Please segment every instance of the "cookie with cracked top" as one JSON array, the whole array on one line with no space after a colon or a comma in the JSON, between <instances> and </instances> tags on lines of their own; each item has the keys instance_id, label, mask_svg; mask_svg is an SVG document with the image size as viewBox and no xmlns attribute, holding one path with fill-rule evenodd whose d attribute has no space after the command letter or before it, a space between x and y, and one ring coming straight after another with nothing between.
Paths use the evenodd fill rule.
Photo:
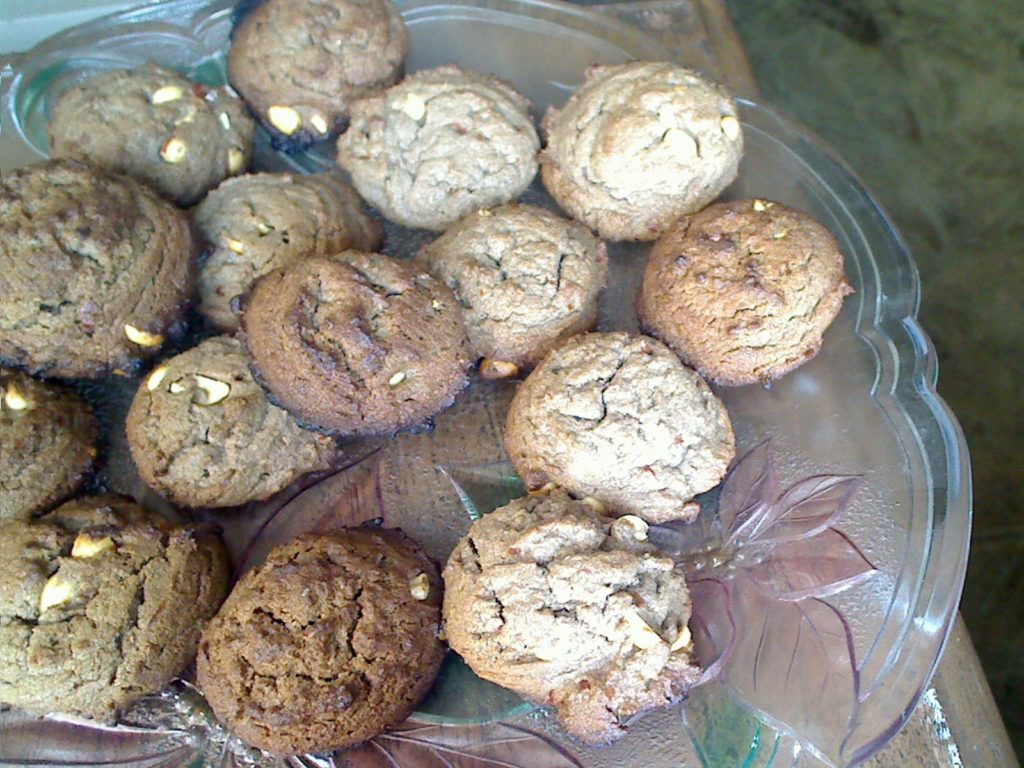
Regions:
<instances>
[{"instance_id":1,"label":"cookie with cracked top","mask_svg":"<svg viewBox=\"0 0 1024 768\"><path fill-rule=\"evenodd\" d=\"M139 182L74 161L53 160L13 171L0 179L0 360L47 376L96 378L112 370L128 371L159 350L166 336L177 333L193 290L197 245L186 215Z\"/></svg>"},{"instance_id":2,"label":"cookie with cracked top","mask_svg":"<svg viewBox=\"0 0 1024 768\"><path fill-rule=\"evenodd\" d=\"M177 504L193 507L227 507L267 498L306 474L337 467L344 456L333 437L302 429L288 412L270 403L262 387L253 380L242 346L235 338L223 336L207 339L194 348L159 364L140 385L126 418L126 434L133 459L145 483Z\"/></svg>"},{"instance_id":3,"label":"cookie with cracked top","mask_svg":"<svg viewBox=\"0 0 1024 768\"><path fill-rule=\"evenodd\" d=\"M413 264L382 255L349 251L334 255L312 257L267 275L256 282L242 306L242 336L254 375L269 391L275 400L304 423L337 434L384 434L419 423L450 405L467 383L471 358L460 308L449 289Z\"/></svg>"},{"instance_id":4,"label":"cookie with cracked top","mask_svg":"<svg viewBox=\"0 0 1024 768\"><path fill-rule=\"evenodd\" d=\"M97 453L96 444L98 425L88 405L71 390L37 381L22 373L0 367L0 458L0 521L25 518L47 510L75 491L92 468Z\"/></svg>"},{"instance_id":5,"label":"cookie with cracked top","mask_svg":"<svg viewBox=\"0 0 1024 768\"><path fill-rule=\"evenodd\" d=\"M235 331L239 321L232 307L234 298L243 294L258 277L312 254L333 253L350 248L362 251L374 251L382 241L382 227L361 210L361 200L351 186L332 173L301 175L260 173L229 179L209 194L195 210L193 220L211 250L201 265L198 283L199 312L220 330Z\"/></svg>"},{"instance_id":6,"label":"cookie with cracked top","mask_svg":"<svg viewBox=\"0 0 1024 768\"><path fill-rule=\"evenodd\" d=\"M203 527L178 527L122 497L107 495L79 498L34 521L14 521L0 528L0 701L39 715L58 711L110 721L142 696L159 691L193 659L204 623L215 613L227 592L230 574L226 551L218 535Z\"/></svg>"},{"instance_id":7,"label":"cookie with cracked top","mask_svg":"<svg viewBox=\"0 0 1024 768\"><path fill-rule=\"evenodd\" d=\"M816 356L822 344L824 333L840 310L844 297L853 291L844 274L843 256L835 239L825 227L807 215L771 200L749 199L715 204L681 222L656 242L645 273L636 308L643 328L669 345L687 363L713 382L733 386L770 381L791 371Z\"/></svg>"},{"instance_id":8,"label":"cookie with cracked top","mask_svg":"<svg viewBox=\"0 0 1024 768\"><path fill-rule=\"evenodd\" d=\"M467 330L475 355L486 359L480 369L485 373L503 366L510 375L534 366L550 349L568 337L591 329L596 322L599 296L607 281L608 264L605 246L585 227L537 206L510 204L468 215L419 252L419 258L435 276L451 288L464 309Z\"/></svg>"},{"instance_id":9,"label":"cookie with cracked top","mask_svg":"<svg viewBox=\"0 0 1024 768\"><path fill-rule=\"evenodd\" d=\"M384 92L353 103L351 124L338 141L338 164L350 173L359 193L390 220L405 226L441 231L472 211L511 201L524 192L536 175L539 139L529 114L529 102L510 85L492 76L475 73L450 65L414 73Z\"/></svg>"},{"instance_id":10,"label":"cookie with cracked top","mask_svg":"<svg viewBox=\"0 0 1024 768\"><path fill-rule=\"evenodd\" d=\"M617 332L580 335L551 351L519 387L510 406L504 439L512 463L531 491L553 482L576 494L593 497L617 514L631 514L655 523L694 517L699 510L692 497L719 484L736 452L732 426L725 407L699 375L687 367L662 343L650 337Z\"/></svg>"},{"instance_id":11,"label":"cookie with cracked top","mask_svg":"<svg viewBox=\"0 0 1024 768\"><path fill-rule=\"evenodd\" d=\"M265 562L242 577L202 636L196 663L198 683L218 718L248 743L278 754L315 752L358 744L403 721L428 691L440 667L446 649L439 639L442 586L436 567L411 539L395 529L352 528L318 534L307 534L272 551Z\"/></svg>"}]
</instances>

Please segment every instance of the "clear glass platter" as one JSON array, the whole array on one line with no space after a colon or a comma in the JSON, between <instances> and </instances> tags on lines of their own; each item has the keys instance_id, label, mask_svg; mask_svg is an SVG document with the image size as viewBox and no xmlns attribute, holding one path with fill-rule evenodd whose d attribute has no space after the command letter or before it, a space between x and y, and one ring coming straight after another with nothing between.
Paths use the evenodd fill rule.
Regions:
<instances>
[{"instance_id":1,"label":"clear glass platter","mask_svg":"<svg viewBox=\"0 0 1024 768\"><path fill-rule=\"evenodd\" d=\"M610 748L590 749L565 737L548 714L478 680L453 656L431 694L411 721L360 751L278 760L243 746L217 725L188 678L137 706L117 727L0 711L0 765L156 765L547 766L714 766L851 765L866 759L899 730L930 680L955 615L966 566L970 521L969 461L960 426L936 393L935 350L915 319L919 293L916 269L893 226L843 163L804 130L766 105L743 100L746 157L727 197L766 197L802 209L827 224L840 243L856 293L848 298L816 359L771 386L721 389L744 456L721 492L704 499L702 521L688 530L667 529L657 534L684 561L700 602L694 634L712 671L687 702L631 723L629 736ZM475 381L465 395L428 427L389 440L351 444L352 467L240 511L198 514L221 524L240 569L252 564L272 545L309 528L377 518L404 528L442 560L474 516L521 492L501 446L500 429L513 384ZM414 40L409 70L452 62L507 78L533 100L537 118L548 105L563 103L590 64L667 57L663 48L640 30L577 6L543 0L460 1L399 0ZM49 109L60 92L98 70L156 60L209 83L223 82L232 1L168 0L92 22L44 41L3 75L0 103L0 171L44 159ZM121 420L137 382L115 379L88 389L108 429L108 457L99 482L155 505L162 503L139 482L125 450ZM610 284L602 300L600 328L637 330L633 302L648 248L614 246ZM330 143L296 156L279 155L261 135L255 165L261 169L321 170L333 164ZM388 226L387 253L408 257L430 234ZM552 206L537 184L525 198Z\"/></svg>"}]
</instances>

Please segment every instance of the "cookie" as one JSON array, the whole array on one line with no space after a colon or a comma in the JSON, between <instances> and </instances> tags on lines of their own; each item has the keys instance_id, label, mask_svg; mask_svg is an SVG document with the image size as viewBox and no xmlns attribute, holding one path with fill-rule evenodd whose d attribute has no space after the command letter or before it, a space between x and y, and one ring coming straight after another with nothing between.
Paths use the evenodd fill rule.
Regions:
<instances>
[{"instance_id":1,"label":"cookie","mask_svg":"<svg viewBox=\"0 0 1024 768\"><path fill-rule=\"evenodd\" d=\"M209 89L172 70L150 64L139 69L110 71L96 76L67 91L55 103L49 128L51 157L82 160L148 184L181 206L191 205L228 176L243 172L251 159L254 124L240 99L226 88Z\"/></svg>"},{"instance_id":2,"label":"cookie","mask_svg":"<svg viewBox=\"0 0 1024 768\"><path fill-rule=\"evenodd\" d=\"M326 137L343 125L354 99L398 81L410 43L407 29L395 5L389 0L262 0L244 15L233 30L228 60L229 79L264 125L278 137L300 146Z\"/></svg>"},{"instance_id":3,"label":"cookie","mask_svg":"<svg viewBox=\"0 0 1024 768\"><path fill-rule=\"evenodd\" d=\"M430 688L445 653L439 638L442 585L435 566L410 539L397 530L356 528L303 536L272 551L264 564L244 575L204 633L197 657L197 682L218 718L246 742L277 754L317 752L364 742L405 719Z\"/></svg>"},{"instance_id":4,"label":"cookie","mask_svg":"<svg viewBox=\"0 0 1024 768\"><path fill-rule=\"evenodd\" d=\"M822 344L823 334L839 312L844 297L853 291L844 274L843 256L833 235L822 225L803 213L768 200L741 200L713 205L680 223L657 241L646 269L637 307L643 328L666 343L686 362L707 378L721 384L734 386L774 380L815 357Z\"/></svg>"},{"instance_id":5,"label":"cookie","mask_svg":"<svg viewBox=\"0 0 1024 768\"><path fill-rule=\"evenodd\" d=\"M712 201L735 179L743 149L742 132L734 99L724 88L683 67L665 62L637 62L590 69L585 82L561 110L550 110L542 123L548 142L542 157L542 177L545 187L563 209L609 240L654 240L683 215L697 211Z\"/></svg>"},{"instance_id":6,"label":"cookie","mask_svg":"<svg viewBox=\"0 0 1024 768\"><path fill-rule=\"evenodd\" d=\"M205 528L181 528L119 496L96 496L74 500L37 520L10 522L0 529L0 701L39 715L56 711L110 721L142 696L161 690L194 656L204 622L215 613L227 592L229 575L228 557L218 536Z\"/></svg>"},{"instance_id":7,"label":"cookie","mask_svg":"<svg viewBox=\"0 0 1024 768\"><path fill-rule=\"evenodd\" d=\"M530 368L553 347L570 336L591 329L597 320L598 297L607 280L607 255L604 245L581 225L534 206L511 204L488 210L482 210L465 217L420 251L419 257L429 270L451 288L464 309L467 332L475 355L486 359L480 369L486 375L514 375L521 369Z\"/></svg>"},{"instance_id":8,"label":"cookie","mask_svg":"<svg viewBox=\"0 0 1024 768\"><path fill-rule=\"evenodd\" d=\"M75 491L92 468L96 455L97 423L86 403L69 390L34 380L16 371L0 368L0 503L0 521L25 518L48 509Z\"/></svg>"},{"instance_id":9,"label":"cookie","mask_svg":"<svg viewBox=\"0 0 1024 768\"><path fill-rule=\"evenodd\" d=\"M655 339L618 332L579 335L552 351L519 387L510 407L505 435L506 449L517 471L531 490L555 483L576 494L592 497L615 513L635 515L653 523L692 518L699 510L691 498L719 484L735 454L734 434L724 405L697 374L684 366L667 347Z\"/></svg>"},{"instance_id":10,"label":"cookie","mask_svg":"<svg viewBox=\"0 0 1024 768\"><path fill-rule=\"evenodd\" d=\"M478 519L453 551L445 567L443 615L447 640L476 674L541 704L555 707L558 719L569 733L591 744L607 744L625 735L627 723L640 714L679 699L700 676L688 627L691 607L684 575L674 562L646 543L648 526L636 516L613 520L558 489L550 493L518 499Z\"/></svg>"},{"instance_id":11,"label":"cookie","mask_svg":"<svg viewBox=\"0 0 1024 768\"><path fill-rule=\"evenodd\" d=\"M333 438L302 429L286 411L271 404L260 386L253 379L240 343L229 336L209 338L194 348L165 361L149 374L137 391L126 420L128 444L140 475L146 484L175 503L191 507L227 507L267 498L306 474L329 469L340 462L342 454Z\"/></svg>"},{"instance_id":12,"label":"cookie","mask_svg":"<svg viewBox=\"0 0 1024 768\"><path fill-rule=\"evenodd\" d=\"M381 94L367 97L353 103L350 128L338 139L338 164L349 172L359 193L390 220L405 226L441 231L472 211L512 201L527 188L536 174L539 140L528 113L529 102L511 86L493 77L446 66L415 73Z\"/></svg>"},{"instance_id":13,"label":"cookie","mask_svg":"<svg viewBox=\"0 0 1024 768\"><path fill-rule=\"evenodd\" d=\"M295 175L262 173L230 179L211 192L195 210L194 221L208 247L208 254L201 267L198 281L199 311L219 330L235 331L239 322L232 308L232 300L245 292L256 278L311 254L333 253L350 248L373 252L382 242L381 226L362 212L360 199L353 189L334 174Z\"/></svg>"},{"instance_id":14,"label":"cookie","mask_svg":"<svg viewBox=\"0 0 1024 768\"><path fill-rule=\"evenodd\" d=\"M470 355L460 309L449 289L411 264L381 255L349 251L333 256L312 257L257 280L243 306L242 331L252 371L278 401L302 422L338 434L383 434L417 424L450 405L466 384Z\"/></svg>"},{"instance_id":15,"label":"cookie","mask_svg":"<svg viewBox=\"0 0 1024 768\"><path fill-rule=\"evenodd\" d=\"M139 183L74 161L56 160L16 170L0 178L0 359L43 375L65 377L99 377L111 370L127 371L158 350L167 334L176 333L192 291L197 247L186 215Z\"/></svg>"}]
</instances>

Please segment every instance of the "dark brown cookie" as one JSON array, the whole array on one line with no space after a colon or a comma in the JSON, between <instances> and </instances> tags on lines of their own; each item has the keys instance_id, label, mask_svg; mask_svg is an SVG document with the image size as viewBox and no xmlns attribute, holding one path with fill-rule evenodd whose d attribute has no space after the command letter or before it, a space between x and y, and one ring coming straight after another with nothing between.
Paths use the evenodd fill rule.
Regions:
<instances>
[{"instance_id":1,"label":"dark brown cookie","mask_svg":"<svg viewBox=\"0 0 1024 768\"><path fill-rule=\"evenodd\" d=\"M36 373L64 377L98 377L113 369L130 369L143 357L155 354L167 334L176 329L193 289L196 243L185 214L138 182L72 161L56 160L16 170L0 179L0 358Z\"/></svg>"},{"instance_id":2,"label":"dark brown cookie","mask_svg":"<svg viewBox=\"0 0 1024 768\"><path fill-rule=\"evenodd\" d=\"M16 371L0 368L0 498L0 521L25 518L48 509L75 491L92 467L96 456L97 423L86 403L69 390L36 381Z\"/></svg>"},{"instance_id":3,"label":"dark brown cookie","mask_svg":"<svg viewBox=\"0 0 1024 768\"><path fill-rule=\"evenodd\" d=\"M300 143L323 139L343 124L353 99L393 83L400 77L409 46L409 36L397 7L389 0L264 0L247 13L233 31L228 63L229 79L263 123L279 135Z\"/></svg>"},{"instance_id":4,"label":"dark brown cookie","mask_svg":"<svg viewBox=\"0 0 1024 768\"><path fill-rule=\"evenodd\" d=\"M444 647L438 638L442 589L436 567L409 538L394 530L355 528L320 534L307 534L272 551L265 563L242 577L203 635L197 658L197 681L217 716L234 732L252 745L280 754L314 752L361 743L405 719L429 689L443 659Z\"/></svg>"},{"instance_id":5,"label":"dark brown cookie","mask_svg":"<svg viewBox=\"0 0 1024 768\"><path fill-rule=\"evenodd\" d=\"M199 274L199 311L219 329L229 331L237 330L238 320L232 308L232 300L245 292L258 277L312 254L336 253L349 248L368 252L376 250L382 239L382 227L361 211L361 200L351 187L334 174L295 175L284 173L249 175L226 181L208 195L195 210L194 221L210 249Z\"/></svg>"},{"instance_id":6,"label":"dark brown cookie","mask_svg":"<svg viewBox=\"0 0 1024 768\"><path fill-rule=\"evenodd\" d=\"M774 201L740 200L715 204L681 222L657 241L647 266L637 307L642 327L668 344L685 362L716 383L734 386L767 381L781 376L813 358L820 349L824 332L839 312L844 297L853 291L844 274L843 256L829 230L806 215Z\"/></svg>"},{"instance_id":7,"label":"dark brown cookie","mask_svg":"<svg viewBox=\"0 0 1024 768\"><path fill-rule=\"evenodd\" d=\"M607 280L607 254L604 246L586 227L535 206L511 204L467 215L436 240L421 249L419 257L433 274L450 287L463 307L467 331L475 354L486 359L480 369L485 375L512 374L534 365L553 347L570 336L591 329L596 322L599 296Z\"/></svg>"},{"instance_id":8,"label":"dark brown cookie","mask_svg":"<svg viewBox=\"0 0 1024 768\"><path fill-rule=\"evenodd\" d=\"M194 656L204 623L215 613L227 592L229 575L228 557L218 536L203 528L178 528L126 499L114 496L95 496L72 501L36 521L13 521L0 529L0 701L37 714L64 712L109 720L140 697L161 690Z\"/></svg>"},{"instance_id":9,"label":"dark brown cookie","mask_svg":"<svg viewBox=\"0 0 1024 768\"><path fill-rule=\"evenodd\" d=\"M348 251L338 255L309 258L257 280L243 307L241 323L252 370L278 401L301 421L340 434L381 434L417 424L450 405L466 384L470 354L458 302L446 287L411 264L381 255Z\"/></svg>"},{"instance_id":10,"label":"dark brown cookie","mask_svg":"<svg viewBox=\"0 0 1024 768\"><path fill-rule=\"evenodd\" d=\"M50 125L51 156L82 160L149 184L179 205L191 205L225 178L247 169L252 151L253 123L239 98L224 88L208 89L171 70L153 64L139 69L110 71L90 79L63 94L55 104Z\"/></svg>"},{"instance_id":11,"label":"dark brown cookie","mask_svg":"<svg viewBox=\"0 0 1024 768\"><path fill-rule=\"evenodd\" d=\"M174 357L154 369L139 388L127 416L126 430L131 453L141 476L148 485L177 504L193 507L227 507L267 498L305 474L328 469L340 462L342 454L332 437L302 429L288 412L269 403L263 390L253 379L239 341L225 336L208 339L195 348Z\"/></svg>"}]
</instances>

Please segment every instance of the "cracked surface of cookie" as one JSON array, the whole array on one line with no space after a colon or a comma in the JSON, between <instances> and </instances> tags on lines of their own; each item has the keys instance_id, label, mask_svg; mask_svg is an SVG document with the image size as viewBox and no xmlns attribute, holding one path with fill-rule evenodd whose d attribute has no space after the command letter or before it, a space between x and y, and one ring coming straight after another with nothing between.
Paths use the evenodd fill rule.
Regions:
<instances>
[{"instance_id":1,"label":"cracked surface of cookie","mask_svg":"<svg viewBox=\"0 0 1024 768\"><path fill-rule=\"evenodd\" d=\"M258 280L244 303L241 324L252 371L276 399L302 422L338 434L381 434L417 424L450 405L468 381L467 370L471 361L460 308L448 288L412 264L381 255L348 251L337 255L307 258L289 268L271 273Z\"/></svg>"},{"instance_id":2,"label":"cracked surface of cookie","mask_svg":"<svg viewBox=\"0 0 1024 768\"><path fill-rule=\"evenodd\" d=\"M186 215L137 182L72 161L55 160L15 170L0 179L0 359L39 374L63 377L100 377L112 369L130 370L141 358L157 352L166 335L176 333L193 288L196 244Z\"/></svg>"},{"instance_id":3,"label":"cracked surface of cookie","mask_svg":"<svg viewBox=\"0 0 1024 768\"><path fill-rule=\"evenodd\" d=\"M0 503L0 521L25 518L44 511L71 494L92 469L96 455L97 423L88 405L73 392L55 385L42 383L14 370L0 368Z\"/></svg>"},{"instance_id":4,"label":"cracked surface of cookie","mask_svg":"<svg viewBox=\"0 0 1024 768\"><path fill-rule=\"evenodd\" d=\"M385 92L358 101L353 105L351 125L338 141L338 163L349 172L359 193L390 220L405 226L442 231L469 212L514 200L527 188L537 172L538 136L528 113L529 102L509 85L494 77L446 66L414 73Z\"/></svg>"},{"instance_id":5,"label":"cracked surface of cookie","mask_svg":"<svg viewBox=\"0 0 1024 768\"><path fill-rule=\"evenodd\" d=\"M148 184L179 205L190 205L228 176L244 171L251 159L254 124L240 99L224 88L207 89L177 72L153 64L138 69L109 71L94 77L64 93L54 106L50 127L51 156L85 161Z\"/></svg>"},{"instance_id":6,"label":"cracked surface of cookie","mask_svg":"<svg viewBox=\"0 0 1024 768\"><path fill-rule=\"evenodd\" d=\"M350 528L322 534L307 534L272 551L264 563L242 577L204 634L197 657L197 682L219 719L249 743L278 754L314 752L362 743L406 718L431 686L445 653L439 638L442 585L435 566L411 539L395 529Z\"/></svg>"},{"instance_id":7,"label":"cracked surface of cookie","mask_svg":"<svg viewBox=\"0 0 1024 768\"><path fill-rule=\"evenodd\" d=\"M151 487L175 503L192 507L230 507L269 497L307 473L326 470L340 463L343 454L332 437L302 429L288 412L270 403L262 387L254 381L239 341L223 336L207 339L196 347L163 362L141 383L126 418L127 439L141 478Z\"/></svg>"},{"instance_id":8,"label":"cracked surface of cookie","mask_svg":"<svg viewBox=\"0 0 1024 768\"><path fill-rule=\"evenodd\" d=\"M361 210L361 200L350 185L331 173L304 175L260 173L228 180L209 194L194 211L195 224L211 250L201 267L198 282L199 312L220 330L231 331L238 329L238 320L232 308L232 300L246 291L255 279L275 269L282 268L310 254L334 253L350 248L362 251L374 251L382 241L382 228Z\"/></svg>"},{"instance_id":9,"label":"cracked surface of cookie","mask_svg":"<svg viewBox=\"0 0 1024 768\"><path fill-rule=\"evenodd\" d=\"M844 297L853 291L845 276L842 254L834 237L825 227L804 214L776 202L754 199L715 204L678 224L656 243L646 269L637 307L643 329L667 343L686 362L712 381L733 386L767 381L779 377L812 359L820 349L824 332L838 314Z\"/></svg>"},{"instance_id":10,"label":"cracked surface of cookie","mask_svg":"<svg viewBox=\"0 0 1024 768\"><path fill-rule=\"evenodd\" d=\"M323 139L343 124L354 99L398 81L410 46L409 36L397 7L389 0L265 0L247 12L234 29L228 60L229 80L271 132L297 145Z\"/></svg>"},{"instance_id":11,"label":"cracked surface of cookie","mask_svg":"<svg viewBox=\"0 0 1024 768\"><path fill-rule=\"evenodd\" d=\"M605 247L588 229L540 207L511 204L488 210L482 210L465 217L420 251L419 257L432 273L450 287L463 307L470 342L477 357L512 363L521 369L534 366L545 353L569 336L592 329L596 321L599 295L607 280L607 256Z\"/></svg>"},{"instance_id":12,"label":"cracked surface of cookie","mask_svg":"<svg viewBox=\"0 0 1024 768\"><path fill-rule=\"evenodd\" d=\"M0 701L39 714L59 712L83 715L108 721L139 698L162 689L194 656L203 625L216 611L227 592L229 576L228 557L218 536L205 528L181 528L119 496L95 496L73 500L37 520L10 522L0 530Z\"/></svg>"},{"instance_id":13,"label":"cracked surface of cookie","mask_svg":"<svg viewBox=\"0 0 1024 768\"><path fill-rule=\"evenodd\" d=\"M514 466L529 489L539 489L551 481L575 493L594 497L617 514L632 514L654 523L694 517L699 510L691 498L714 487L722 479L735 452L733 431L726 409L704 381L657 339L618 332L579 335L552 351L520 386L510 407L504 441Z\"/></svg>"},{"instance_id":14,"label":"cracked surface of cookie","mask_svg":"<svg viewBox=\"0 0 1024 768\"><path fill-rule=\"evenodd\" d=\"M443 611L447 640L479 676L515 691L543 705L553 705L561 722L572 735L591 743L607 743L622 737L631 718L679 699L700 675L688 630L690 600L683 573L665 556L634 534L641 528L625 528L559 489L550 493L518 499L478 519L456 547L443 570L445 589Z\"/></svg>"},{"instance_id":15,"label":"cracked surface of cookie","mask_svg":"<svg viewBox=\"0 0 1024 768\"><path fill-rule=\"evenodd\" d=\"M687 69L665 62L637 62L590 69L585 82L561 110L549 110L542 123L548 142L542 157L542 177L546 188L562 208L609 240L653 240L683 215L705 207L735 179L743 149L742 132L734 99L724 88Z\"/></svg>"}]
</instances>

